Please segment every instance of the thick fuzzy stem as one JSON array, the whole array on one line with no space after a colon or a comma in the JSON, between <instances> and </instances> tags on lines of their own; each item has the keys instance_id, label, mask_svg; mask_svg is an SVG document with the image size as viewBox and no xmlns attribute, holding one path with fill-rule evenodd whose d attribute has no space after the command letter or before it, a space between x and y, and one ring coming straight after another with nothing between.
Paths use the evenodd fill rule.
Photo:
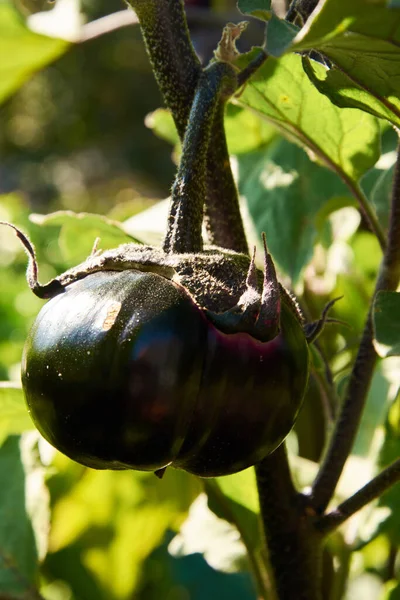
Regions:
<instances>
[{"instance_id":1,"label":"thick fuzzy stem","mask_svg":"<svg viewBox=\"0 0 400 600\"><path fill-rule=\"evenodd\" d=\"M202 68L191 43L186 20L183 0L128 0L138 17L152 66L161 92L168 107L171 111L181 140L183 140L197 84L202 72ZM214 143L210 146L207 162L207 179L204 199L207 230L212 243L219 246L247 253L247 244L239 208L238 195L231 171L225 137L223 118L224 107L222 102L217 112L212 134Z\"/></svg>"},{"instance_id":2,"label":"thick fuzzy stem","mask_svg":"<svg viewBox=\"0 0 400 600\"><path fill-rule=\"evenodd\" d=\"M211 134L212 143L210 144L207 159L207 172L205 214L207 232L212 244L231 249L248 254L247 242L240 213L238 194L231 169L224 126L224 103L220 103L217 107Z\"/></svg>"},{"instance_id":3,"label":"thick fuzzy stem","mask_svg":"<svg viewBox=\"0 0 400 600\"><path fill-rule=\"evenodd\" d=\"M181 160L172 191L172 198L166 238L164 244L164 252L197 252L202 250L202 230L203 213L206 191L206 165L211 133L217 109L221 103L231 95L236 89L236 73L233 67L226 63L216 62L206 69L199 80L190 114L189 121L183 143Z\"/></svg>"},{"instance_id":4,"label":"thick fuzzy stem","mask_svg":"<svg viewBox=\"0 0 400 600\"><path fill-rule=\"evenodd\" d=\"M351 451L357 432L375 367L377 356L373 345L372 302L355 362L348 385L340 414L322 465L313 486L311 495L312 503L316 511L322 514L332 497L346 461ZM381 265L375 289L375 294L380 290L395 291L400 281L400 151L399 151L394 179L387 247Z\"/></svg>"},{"instance_id":5,"label":"thick fuzzy stem","mask_svg":"<svg viewBox=\"0 0 400 600\"><path fill-rule=\"evenodd\" d=\"M308 515L303 496L297 492L293 485L284 445L281 445L273 454L267 457L256 466L257 482L260 500L261 513L269 554L269 558L274 574L276 587L279 600L322 600L321 591L321 573L322 563L321 536L317 533L312 524L312 514Z\"/></svg>"},{"instance_id":6,"label":"thick fuzzy stem","mask_svg":"<svg viewBox=\"0 0 400 600\"><path fill-rule=\"evenodd\" d=\"M127 0L138 16L143 36L157 82L165 101L173 116L179 135L183 139L197 83L202 71L200 62L196 55L190 40L183 0Z\"/></svg>"}]
</instances>

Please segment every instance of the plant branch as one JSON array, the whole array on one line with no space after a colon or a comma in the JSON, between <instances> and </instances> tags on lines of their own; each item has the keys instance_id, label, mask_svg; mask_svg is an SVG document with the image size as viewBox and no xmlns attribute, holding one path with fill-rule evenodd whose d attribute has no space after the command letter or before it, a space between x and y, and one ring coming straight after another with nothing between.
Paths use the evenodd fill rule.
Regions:
<instances>
[{"instance_id":1,"label":"plant branch","mask_svg":"<svg viewBox=\"0 0 400 600\"><path fill-rule=\"evenodd\" d=\"M202 226L207 177L207 159L210 142L210 137L213 127L217 110L236 89L237 82L235 69L227 63L217 62L210 65L203 73L199 79L183 143L181 160L172 190L171 206L169 215L167 233L163 247L165 252L198 252L202 250ZM215 143L213 138L211 146Z\"/></svg>"},{"instance_id":2,"label":"plant branch","mask_svg":"<svg viewBox=\"0 0 400 600\"><path fill-rule=\"evenodd\" d=\"M333 531L349 518L372 501L378 498L387 490L396 483L400 481L400 458L385 469L362 488L352 496L342 503L333 511L321 517L315 522L315 526L322 535L327 535Z\"/></svg>"},{"instance_id":3,"label":"plant branch","mask_svg":"<svg viewBox=\"0 0 400 600\"><path fill-rule=\"evenodd\" d=\"M205 208L205 222L209 240L213 244L247 254L248 250L247 242L240 213L238 193L231 169L224 126L224 116L225 104L221 103L216 110L207 160L207 198Z\"/></svg>"},{"instance_id":4,"label":"plant branch","mask_svg":"<svg viewBox=\"0 0 400 600\"><path fill-rule=\"evenodd\" d=\"M138 16L146 46L157 81L167 106L171 111L181 140L183 140L187 125L195 91L202 69L191 43L185 15L183 0L127 0ZM231 172L222 118L216 115L212 136L215 143L211 144L207 162L207 177L205 199L205 209L206 223L211 243L242 252L247 252L247 244L240 212L237 192ZM222 104L218 112L223 111Z\"/></svg>"},{"instance_id":5,"label":"plant branch","mask_svg":"<svg viewBox=\"0 0 400 600\"><path fill-rule=\"evenodd\" d=\"M321 562L321 536L314 529L304 501L305 497L297 492L293 484L285 447L283 443L276 451L256 465L256 472L262 520L271 564L274 574L279 600L320 600L321 596L320 584Z\"/></svg>"},{"instance_id":6,"label":"plant branch","mask_svg":"<svg viewBox=\"0 0 400 600\"><path fill-rule=\"evenodd\" d=\"M185 14L183 0L128 0L138 17L147 50L158 85L168 107L172 113L180 138L183 139L197 83L202 71L200 62L196 55L191 43Z\"/></svg>"},{"instance_id":7,"label":"plant branch","mask_svg":"<svg viewBox=\"0 0 400 600\"><path fill-rule=\"evenodd\" d=\"M377 358L373 343L372 310L373 303L372 299L363 334L350 378L341 410L323 462L315 481L311 493L311 499L314 509L319 513L324 512L334 493L345 463L351 451L359 426ZM392 291L396 290L400 280L400 151L398 151L393 187L390 220L387 247L383 257L375 289L375 294L380 290Z\"/></svg>"},{"instance_id":8,"label":"plant branch","mask_svg":"<svg viewBox=\"0 0 400 600\"><path fill-rule=\"evenodd\" d=\"M262 49L260 49L259 53L255 56L249 64L238 73L238 87L240 87L246 83L250 78L264 63L268 57L268 54Z\"/></svg>"}]
</instances>

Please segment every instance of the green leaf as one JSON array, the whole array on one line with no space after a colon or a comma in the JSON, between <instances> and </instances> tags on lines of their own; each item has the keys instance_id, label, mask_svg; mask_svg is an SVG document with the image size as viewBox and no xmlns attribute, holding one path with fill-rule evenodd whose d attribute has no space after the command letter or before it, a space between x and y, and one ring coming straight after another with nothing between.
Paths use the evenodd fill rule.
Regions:
<instances>
[{"instance_id":1,"label":"green leaf","mask_svg":"<svg viewBox=\"0 0 400 600\"><path fill-rule=\"evenodd\" d=\"M237 572L246 566L246 549L238 534L237 529L224 519L217 517L208 507L206 494L201 494L194 502L190 508L189 514L186 520L182 525L178 534L169 545L169 551L175 557L181 557L196 553L201 553L208 564L215 569L227 573Z\"/></svg>"},{"instance_id":2,"label":"green leaf","mask_svg":"<svg viewBox=\"0 0 400 600\"><path fill-rule=\"evenodd\" d=\"M276 22L272 26L277 28L278 42L271 45L270 52L277 55L283 52L302 52L313 49L319 52L333 63L332 68L327 70L305 60L308 75L320 91L328 96L337 106L359 108L379 117L385 118L398 126L400 122L400 82L397 75L400 58L400 12L388 9L383 0L365 3L365 0L325 0L313 14L298 34L286 28L286 33L283 32L284 25Z\"/></svg>"},{"instance_id":3,"label":"green leaf","mask_svg":"<svg viewBox=\"0 0 400 600\"><path fill-rule=\"evenodd\" d=\"M386 362L380 362L374 374L367 398L366 405L364 410L352 453L356 455L369 458L375 466L381 443L382 431L388 412L397 391L396 386L397 375L389 370ZM397 358L389 360L397 362Z\"/></svg>"},{"instance_id":4,"label":"green leaf","mask_svg":"<svg viewBox=\"0 0 400 600\"><path fill-rule=\"evenodd\" d=\"M400 584L396 582L398 581L392 580L389 581L385 583L385 590L383 595L380 600L400 600ZM398 1L396 0L392 0L392 2ZM400 8L400 3L398 5Z\"/></svg>"},{"instance_id":5,"label":"green leaf","mask_svg":"<svg viewBox=\"0 0 400 600\"><path fill-rule=\"evenodd\" d=\"M383 171L373 188L371 194L371 199L375 207L378 218L383 227L387 229L389 222L389 212L392 193L394 170L395 168L393 164L389 169Z\"/></svg>"},{"instance_id":6,"label":"green leaf","mask_svg":"<svg viewBox=\"0 0 400 600\"><path fill-rule=\"evenodd\" d=\"M264 151L260 151L239 158L239 191L246 198L249 210L258 233L265 231L270 252L282 271L290 277L294 284L298 281L302 271L312 257L315 244L321 234L319 214L325 204L335 197L346 197L346 187L333 173L309 159L306 153L295 145L283 140Z\"/></svg>"},{"instance_id":7,"label":"green leaf","mask_svg":"<svg viewBox=\"0 0 400 600\"><path fill-rule=\"evenodd\" d=\"M400 455L400 412L399 391L397 397L393 402L386 420L384 442L381 449L380 458L380 470L397 460ZM400 513L398 509L400 505L400 487L398 483L388 490L379 500L379 506L389 508L391 513L388 519L382 525L380 529L387 534L392 544L396 546L400 545ZM384 362L397 361L396 367L397 387L398 385L398 372L399 366L398 359L391 358Z\"/></svg>"},{"instance_id":8,"label":"green leaf","mask_svg":"<svg viewBox=\"0 0 400 600\"><path fill-rule=\"evenodd\" d=\"M71 549L69 568L71 572L68 582L77 597L83 597L82 564L86 570L86 579L103 591L104 600L125 599L131 597L139 581L143 562L161 542L167 530L176 531L201 488L197 478L175 469L168 469L161 481L151 473L129 471L95 471L81 467L57 453L53 468L58 470L53 478L49 480L49 487L54 499L54 508L52 517L51 544L52 552L47 561L57 563L59 570L66 559L66 552ZM72 554L73 549L79 550Z\"/></svg>"},{"instance_id":9,"label":"green leaf","mask_svg":"<svg viewBox=\"0 0 400 600\"><path fill-rule=\"evenodd\" d=\"M351 109L338 109L324 96L318 92L309 80L302 67L301 57L293 54L285 56L278 60L270 57L250 81L241 96L237 101L240 105L247 107L275 125L283 134L306 148L311 155L339 174L346 181L357 181L367 170L373 166L379 157L380 134L378 121L370 115Z\"/></svg>"},{"instance_id":10,"label":"green leaf","mask_svg":"<svg viewBox=\"0 0 400 600\"><path fill-rule=\"evenodd\" d=\"M2 483L0 487L0 591L13 596L35 597L34 590L34 583L37 577L38 561L38 551L32 524L27 503L29 490L27 487L26 468L23 463L23 453L20 446L20 438L16 436L10 436L0 449L0 478Z\"/></svg>"},{"instance_id":11,"label":"green leaf","mask_svg":"<svg viewBox=\"0 0 400 600\"><path fill-rule=\"evenodd\" d=\"M398 127L400 120L400 83L397 75L400 58L400 12L390 10L382 0L367 3L363 0L354 0L350 3L345 0L325 0L317 11L287 49L293 51L302 51L313 48L319 51L333 63L333 67L326 72L314 66L315 73L309 68L307 72L322 93L326 93L335 104L344 107L356 107L380 117L387 118Z\"/></svg>"},{"instance_id":12,"label":"green leaf","mask_svg":"<svg viewBox=\"0 0 400 600\"><path fill-rule=\"evenodd\" d=\"M0 69L0 102L2 102L23 85L34 73L59 57L70 48L70 44L62 40L35 34L25 26L19 14L10 1L2 1L0 5L0 54L1 58Z\"/></svg>"},{"instance_id":13,"label":"green leaf","mask_svg":"<svg viewBox=\"0 0 400 600\"><path fill-rule=\"evenodd\" d=\"M299 28L291 23L283 19L279 19L275 14L273 14L269 23L268 24L266 40L266 49L267 53L273 56L278 57L285 53L285 52L291 45L294 39L299 32Z\"/></svg>"},{"instance_id":14,"label":"green leaf","mask_svg":"<svg viewBox=\"0 0 400 600\"><path fill-rule=\"evenodd\" d=\"M170 111L164 108L159 108L148 114L145 120L145 125L149 128L160 138L174 145L179 144L179 136L175 126L175 124Z\"/></svg>"},{"instance_id":15,"label":"green leaf","mask_svg":"<svg viewBox=\"0 0 400 600\"><path fill-rule=\"evenodd\" d=\"M333 67L327 71L323 66L304 57L303 62L304 69L310 79L315 86L321 93L326 95L332 102L341 108L358 108L375 116L380 118L385 119L398 126L400 122L398 111L395 105L398 104L397 99L394 95L390 104L384 92L379 96L377 89L374 95L359 85L343 71ZM377 82L381 84L385 79L388 86L392 85L385 70L381 71L381 66L377 65L379 69L377 76ZM388 72L391 72L396 66L389 61Z\"/></svg>"},{"instance_id":16,"label":"green leaf","mask_svg":"<svg viewBox=\"0 0 400 600\"><path fill-rule=\"evenodd\" d=\"M31 221L39 225L50 226L61 226L60 238L59 239L60 247L66 260L70 263L75 264L85 259L91 252L96 238L99 238L99 247L103 250L116 247L120 244L131 242L138 242L124 228L123 224L100 215L87 213L75 213L72 211L60 211L46 215L42 215L34 214L30 216Z\"/></svg>"},{"instance_id":17,"label":"green leaf","mask_svg":"<svg viewBox=\"0 0 400 600\"><path fill-rule=\"evenodd\" d=\"M238 0L237 4L238 8L243 14L247 14L265 21L268 21L271 17L272 12L271 9L271 0Z\"/></svg>"},{"instance_id":18,"label":"green leaf","mask_svg":"<svg viewBox=\"0 0 400 600\"><path fill-rule=\"evenodd\" d=\"M248 557L252 567L253 575L257 578L259 590L268 589L268 577L265 571L266 567L262 557L262 548L263 544L260 536L258 500L254 469L252 468L234 475L211 480L204 480L204 488L208 498L208 505L211 511L218 517L227 521L236 527L247 550Z\"/></svg>"},{"instance_id":19,"label":"green leaf","mask_svg":"<svg viewBox=\"0 0 400 600\"><path fill-rule=\"evenodd\" d=\"M276 130L264 120L249 111L232 104L228 104L226 108L225 117L225 128L229 153L235 155L240 155L267 145L276 137Z\"/></svg>"},{"instance_id":20,"label":"green leaf","mask_svg":"<svg viewBox=\"0 0 400 600\"><path fill-rule=\"evenodd\" d=\"M345 0L322 0L318 10L313 13L294 41L291 50L296 51L315 49L319 50L330 41L333 45L338 37L345 37L347 31L368 35L373 38L388 39L390 34L396 30L395 20L399 17L385 7L385 0L378 0L371 2L365 2L365 0L353 0L349 2Z\"/></svg>"},{"instance_id":21,"label":"green leaf","mask_svg":"<svg viewBox=\"0 0 400 600\"><path fill-rule=\"evenodd\" d=\"M254 468L249 468L233 475L218 478L218 485L226 497L250 510L256 514L259 514L259 503L255 473Z\"/></svg>"},{"instance_id":22,"label":"green leaf","mask_svg":"<svg viewBox=\"0 0 400 600\"><path fill-rule=\"evenodd\" d=\"M21 433L28 430L34 429L33 423L30 417L26 406L22 389L20 385L9 382L0 382L0 446L9 435Z\"/></svg>"},{"instance_id":23,"label":"green leaf","mask_svg":"<svg viewBox=\"0 0 400 600\"><path fill-rule=\"evenodd\" d=\"M381 291L376 294L374 304L373 319L374 329L375 347L380 356L389 356L400 355L400 292L389 292Z\"/></svg>"}]
</instances>

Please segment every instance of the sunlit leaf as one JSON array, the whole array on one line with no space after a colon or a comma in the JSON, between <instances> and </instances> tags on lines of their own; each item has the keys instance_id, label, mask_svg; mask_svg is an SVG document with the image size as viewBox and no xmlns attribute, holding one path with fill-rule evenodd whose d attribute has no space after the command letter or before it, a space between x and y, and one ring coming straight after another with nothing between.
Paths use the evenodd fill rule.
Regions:
<instances>
[{"instance_id":1,"label":"sunlit leaf","mask_svg":"<svg viewBox=\"0 0 400 600\"><path fill-rule=\"evenodd\" d=\"M308 157L300 148L283 140L264 151L246 155L239 160L239 191L246 199L255 226L260 235L265 231L270 251L279 266L293 281L297 282L302 271L312 257L315 244L320 234L320 221L318 216L323 205L335 197L345 197L347 192L345 185L332 172L312 161Z\"/></svg>"},{"instance_id":2,"label":"sunlit leaf","mask_svg":"<svg viewBox=\"0 0 400 600\"><path fill-rule=\"evenodd\" d=\"M246 562L246 551L238 530L224 519L219 518L208 508L206 495L202 494L195 500L190 509L188 517L181 527L179 532L169 545L169 550L173 556L184 556L198 552L202 554L209 565L217 570L225 572L234 572L241 569Z\"/></svg>"},{"instance_id":3,"label":"sunlit leaf","mask_svg":"<svg viewBox=\"0 0 400 600\"><path fill-rule=\"evenodd\" d=\"M385 229L387 229L389 222L389 211L392 194L394 167L393 165L388 169L383 171L372 190L371 195L371 199L376 209L376 212L380 222Z\"/></svg>"},{"instance_id":4,"label":"sunlit leaf","mask_svg":"<svg viewBox=\"0 0 400 600\"><path fill-rule=\"evenodd\" d=\"M56 503L53 514L53 523L50 541L54 556L47 559L51 562L59 556L60 560L68 548L79 547L79 552L71 560L80 560L84 566L88 585L96 585L103 590L107 599L124 599L130 596L138 583L143 561L161 542L167 530L177 530L192 502L201 489L197 479L174 469L168 469L161 481L152 474L129 471L116 472L108 471L99 472L79 467L81 472L67 493L60 496ZM67 483L76 466L60 455L54 464L61 470L54 480L49 481L50 490L56 491L62 481ZM80 571L76 564L76 575L68 580L76 594L81 582L75 580Z\"/></svg>"},{"instance_id":5,"label":"sunlit leaf","mask_svg":"<svg viewBox=\"0 0 400 600\"><path fill-rule=\"evenodd\" d=\"M365 0L354 0L350 3L345 0L326 0L294 40L291 50L298 51L314 47L333 63L332 68L325 72L309 62L307 71L320 91L327 94L333 102L339 106L356 107L388 120L396 125L400 124L400 85L397 74L400 58L399 35L400 16L399 12L388 9L383 1L365 3Z\"/></svg>"},{"instance_id":6,"label":"sunlit leaf","mask_svg":"<svg viewBox=\"0 0 400 600\"><path fill-rule=\"evenodd\" d=\"M0 382L0 447L8 435L21 433L34 428L33 423L29 415L21 386L10 382Z\"/></svg>"},{"instance_id":7,"label":"sunlit leaf","mask_svg":"<svg viewBox=\"0 0 400 600\"><path fill-rule=\"evenodd\" d=\"M4 593L20 597L35 597L35 583L37 576L39 554L45 553L47 542L48 521L47 504L47 494L43 482L43 475L38 472L33 448L28 446L24 449L20 447L20 438L16 436L10 436L0 449L0 471L2 484L0 488L0 590ZM35 537L34 522L38 529Z\"/></svg>"},{"instance_id":8,"label":"sunlit leaf","mask_svg":"<svg viewBox=\"0 0 400 600\"><path fill-rule=\"evenodd\" d=\"M124 229L127 233L138 236L143 243L156 246L161 244L166 232L166 226L170 204L170 199L168 198L158 202L149 208L135 215L124 222Z\"/></svg>"},{"instance_id":9,"label":"sunlit leaf","mask_svg":"<svg viewBox=\"0 0 400 600\"><path fill-rule=\"evenodd\" d=\"M257 514L259 513L259 504L255 473L254 468L249 468L233 475L218 478L218 484L225 496L238 503Z\"/></svg>"},{"instance_id":10,"label":"sunlit leaf","mask_svg":"<svg viewBox=\"0 0 400 600\"><path fill-rule=\"evenodd\" d=\"M374 165L379 156L379 144L380 132L377 120L370 115L351 109L339 109L330 102L328 98L318 92L309 80L302 67L301 57L293 54L277 59L270 57L251 80L237 102L241 105L249 108L275 125L285 135L305 147L310 154L347 180L356 181L370 168Z\"/></svg>"},{"instance_id":11,"label":"sunlit leaf","mask_svg":"<svg viewBox=\"0 0 400 600\"><path fill-rule=\"evenodd\" d=\"M316 11L315 10L294 41L292 49L296 51L314 48L321 49L327 42L334 44L339 36L344 37L346 31L354 32L365 35L369 35L376 39L388 39L396 29L396 25L399 15L388 10L385 4L385 0L376 0L372 2L365 2L365 0L353 0L349 2L345 0L323 0Z\"/></svg>"},{"instance_id":12,"label":"sunlit leaf","mask_svg":"<svg viewBox=\"0 0 400 600\"><path fill-rule=\"evenodd\" d=\"M236 527L251 559L253 566L257 568L261 577L265 576L265 566L260 558L260 548L262 544L258 522L258 501L257 497L254 470L249 468L243 472L232 476L219 478L215 480L205 481L205 491L208 497L208 505L211 511L218 517L227 521Z\"/></svg>"},{"instance_id":13,"label":"sunlit leaf","mask_svg":"<svg viewBox=\"0 0 400 600\"><path fill-rule=\"evenodd\" d=\"M385 583L385 590L380 600L400 600L400 584L395 580L391 580Z\"/></svg>"},{"instance_id":14,"label":"sunlit leaf","mask_svg":"<svg viewBox=\"0 0 400 600\"><path fill-rule=\"evenodd\" d=\"M0 103L17 90L28 79L37 71L60 56L69 48L70 44L62 40L43 36L31 32L24 24L20 16L12 3L4 0L0 3L0 54L1 58L0 69Z\"/></svg>"},{"instance_id":15,"label":"sunlit leaf","mask_svg":"<svg viewBox=\"0 0 400 600\"><path fill-rule=\"evenodd\" d=\"M389 292L381 291L377 293L374 303L374 310L373 314L376 348L381 356L387 356L400 355L400 292Z\"/></svg>"},{"instance_id":16,"label":"sunlit leaf","mask_svg":"<svg viewBox=\"0 0 400 600\"><path fill-rule=\"evenodd\" d=\"M393 77L397 62L393 61L388 56L388 64L377 65L376 74L376 85L375 94L371 94L369 86L365 88L350 77L341 69L333 67L328 69L306 58L303 59L304 68L310 79L320 92L324 94L337 106L343 108L358 108L378 117L386 119L396 125L400 124L400 105L398 101L398 90L393 87L396 83ZM365 62L361 70L368 71L368 65L373 68L374 60L365 52L362 58ZM352 53L344 52L350 60ZM353 55L353 60L358 63L359 59ZM382 93L378 91L378 83L380 88Z\"/></svg>"},{"instance_id":17,"label":"sunlit leaf","mask_svg":"<svg viewBox=\"0 0 400 600\"><path fill-rule=\"evenodd\" d=\"M98 248L102 250L113 248L121 244L131 242L138 242L124 228L123 224L100 215L88 213L76 213L68 211L59 211L46 215L33 214L30 218L33 222L39 225L50 226L61 226L60 239L60 246L66 261L73 264L83 261L92 251L95 240L99 237Z\"/></svg>"}]
</instances>

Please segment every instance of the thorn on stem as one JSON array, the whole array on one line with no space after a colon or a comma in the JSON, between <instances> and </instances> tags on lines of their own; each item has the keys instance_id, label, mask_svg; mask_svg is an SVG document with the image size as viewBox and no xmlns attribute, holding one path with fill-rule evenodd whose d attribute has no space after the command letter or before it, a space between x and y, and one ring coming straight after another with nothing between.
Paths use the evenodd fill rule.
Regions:
<instances>
[{"instance_id":1,"label":"thorn on stem","mask_svg":"<svg viewBox=\"0 0 400 600\"><path fill-rule=\"evenodd\" d=\"M329 311L335 303L339 300L343 298L343 295L328 302L325 306L321 315L320 319L314 322L310 323L305 326L305 331L307 342L310 344L314 342L318 337L322 331L326 323L331 322L346 324L341 321L334 319L328 318Z\"/></svg>"}]
</instances>

